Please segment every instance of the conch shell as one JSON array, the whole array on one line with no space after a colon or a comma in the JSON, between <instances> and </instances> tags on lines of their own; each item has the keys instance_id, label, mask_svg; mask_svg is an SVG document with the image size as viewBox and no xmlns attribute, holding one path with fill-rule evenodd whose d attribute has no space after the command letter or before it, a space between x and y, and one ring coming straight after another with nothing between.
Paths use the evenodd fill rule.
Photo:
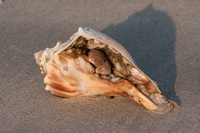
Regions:
<instances>
[{"instance_id":1,"label":"conch shell","mask_svg":"<svg viewBox=\"0 0 200 133\"><path fill-rule=\"evenodd\" d=\"M161 113L166 113L172 110L176 105L175 103L169 100L161 94L161 92L153 81L138 68L130 55L122 45L117 42L106 35L102 33L95 31L90 28L82 28L80 27L76 33L66 42L62 44L58 42L54 48L48 48L44 51L40 51L34 54L37 63L40 67L41 73L45 75L44 82L46 85L46 90L50 91L54 95L67 98L84 96L105 95L110 96L117 95L121 96L128 97L133 100L142 105L149 110L154 112Z\"/></svg>"}]
</instances>

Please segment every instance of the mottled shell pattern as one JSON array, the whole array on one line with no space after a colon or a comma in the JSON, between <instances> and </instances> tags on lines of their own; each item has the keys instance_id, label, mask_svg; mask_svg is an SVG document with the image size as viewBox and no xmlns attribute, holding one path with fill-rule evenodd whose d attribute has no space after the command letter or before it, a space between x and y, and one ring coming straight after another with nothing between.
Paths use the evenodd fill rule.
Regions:
<instances>
[{"instance_id":1,"label":"mottled shell pattern","mask_svg":"<svg viewBox=\"0 0 200 133\"><path fill-rule=\"evenodd\" d=\"M149 110L154 112L163 114L168 112L172 110L176 105L175 103L169 100L163 96L155 83L137 67L134 61L130 55L124 47L120 44L108 36L100 32L95 31L88 27L84 28L80 27L76 33L66 42L62 44L58 42L54 48L48 48L44 51L40 51L34 54L37 63L40 67L42 74L45 74L44 82L46 85L45 89L49 91L53 94L57 96L68 98L73 97L87 96L102 95L111 96L115 95L119 96L128 97L133 100L142 105Z\"/></svg>"}]
</instances>

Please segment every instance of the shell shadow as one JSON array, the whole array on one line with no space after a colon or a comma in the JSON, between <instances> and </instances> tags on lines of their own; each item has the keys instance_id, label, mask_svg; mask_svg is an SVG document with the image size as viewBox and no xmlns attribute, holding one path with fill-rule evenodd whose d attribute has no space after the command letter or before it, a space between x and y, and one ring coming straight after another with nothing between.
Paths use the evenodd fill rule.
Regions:
<instances>
[{"instance_id":1,"label":"shell shadow","mask_svg":"<svg viewBox=\"0 0 200 133\"><path fill-rule=\"evenodd\" d=\"M116 25L111 25L104 29L102 32L107 34L116 40L124 46L132 56L139 68L143 71L158 84L158 86L162 92L165 96L179 104L181 103L180 99L176 95L175 88L176 74L177 76L176 67L175 52L176 32L176 28L174 23L171 17L166 13L162 11L156 10L150 3L146 8L140 11L133 14L126 20Z\"/></svg>"}]
</instances>

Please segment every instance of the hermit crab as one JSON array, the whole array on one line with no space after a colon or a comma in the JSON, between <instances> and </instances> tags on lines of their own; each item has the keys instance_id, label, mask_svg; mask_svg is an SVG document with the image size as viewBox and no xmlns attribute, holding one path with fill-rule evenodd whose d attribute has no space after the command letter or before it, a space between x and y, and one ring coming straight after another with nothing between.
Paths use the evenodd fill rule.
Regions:
<instances>
[{"instance_id":1,"label":"hermit crab","mask_svg":"<svg viewBox=\"0 0 200 133\"><path fill-rule=\"evenodd\" d=\"M128 97L138 103L142 105L149 110L154 112L163 114L169 112L176 106L175 102L171 101L162 95L156 84L136 66L135 62L125 48L117 42L108 36L100 32L98 32L88 27L84 28L80 27L76 33L70 37L68 41L64 43L57 43L55 47L40 51L34 54L36 61L40 68L41 73L45 75L44 82L46 85L46 90L50 91L54 95L66 98L85 96L93 96L98 95L115 96L115 95L119 96Z\"/></svg>"}]
</instances>

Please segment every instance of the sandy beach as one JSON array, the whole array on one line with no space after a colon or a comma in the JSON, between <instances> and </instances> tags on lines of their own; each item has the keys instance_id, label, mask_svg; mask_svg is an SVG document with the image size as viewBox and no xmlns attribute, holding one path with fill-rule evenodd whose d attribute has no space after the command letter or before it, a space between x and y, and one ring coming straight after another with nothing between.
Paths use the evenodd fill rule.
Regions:
<instances>
[{"instance_id":1,"label":"sandy beach","mask_svg":"<svg viewBox=\"0 0 200 133\"><path fill-rule=\"evenodd\" d=\"M200 28L200 0L183 1L131 0L116 0L112 1L106 0L97 1L88 0L84 1L72 0L57 0L53 1L47 0L4 0L0 5L0 108L0 133L53 133L57 132L62 133L142 133L150 132L157 133L163 132L164 133L200 133ZM88 97L67 99L56 97L44 90L45 86L43 82L44 77L40 72L39 68L35 61L33 54L48 47L51 48L59 41L63 42L67 41L72 34L76 32L79 27L89 27L107 34L123 45L129 52L139 67L143 71L157 83L159 88L166 97L176 102L178 106L171 112L167 114L161 115L150 112L140 105L129 99L98 97Z\"/></svg>"}]
</instances>

